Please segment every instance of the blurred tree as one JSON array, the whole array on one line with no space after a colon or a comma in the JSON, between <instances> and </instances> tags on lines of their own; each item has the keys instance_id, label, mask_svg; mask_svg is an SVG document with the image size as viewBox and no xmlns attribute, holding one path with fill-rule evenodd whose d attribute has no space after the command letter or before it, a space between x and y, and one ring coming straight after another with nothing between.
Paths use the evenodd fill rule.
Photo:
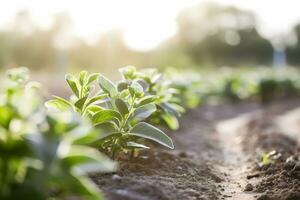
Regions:
<instances>
[{"instance_id":1,"label":"blurred tree","mask_svg":"<svg viewBox=\"0 0 300 200\"><path fill-rule=\"evenodd\" d=\"M215 65L226 65L249 64L269 64L272 60L272 46L270 42L260 36L255 27L256 25L256 21L254 16L251 12L245 11L229 6L224 6L208 3L208 4L196 6L183 10L179 15L177 20L178 24L178 36L179 45L192 57L195 62L200 64L207 63Z\"/></svg>"},{"instance_id":2,"label":"blurred tree","mask_svg":"<svg viewBox=\"0 0 300 200\"><path fill-rule=\"evenodd\" d=\"M135 65L140 66L150 62L151 58L149 53L136 52L129 49L124 42L123 33L120 29L112 29L102 34L98 40L93 44L89 44L82 40L77 40L76 44L71 47L69 51L68 57L71 65L78 68L87 67L93 68L95 70L107 71L108 72L115 71L112 69L117 69L122 66L129 65Z\"/></svg>"},{"instance_id":3,"label":"blurred tree","mask_svg":"<svg viewBox=\"0 0 300 200\"><path fill-rule=\"evenodd\" d=\"M68 66L79 69L88 68L97 71L105 71L109 72L121 66L128 65L164 67L168 66L183 67L187 67L203 65L217 66L224 65L237 65L270 64L272 60L272 46L270 42L260 36L256 29L256 23L255 16L250 12L237 9L233 7L223 6L215 4L202 4L184 10L179 14L177 19L178 25L178 33L161 44L158 48L145 52L139 52L129 49L124 42L123 33L120 29L114 29L101 34L98 40L93 43L89 43L81 38L77 38L71 34L72 22L71 18L65 13L59 13L54 16L52 26L47 29L40 28L35 22L33 18L29 12L25 10L19 12L16 16L14 21L9 29L0 30L0 66L17 66L24 65L30 68L47 70L62 71L70 71L65 69ZM298 47L289 48L291 52L290 60L293 62L299 62L299 58L296 58L300 48L298 43ZM297 33L300 38L300 27Z\"/></svg>"},{"instance_id":4,"label":"blurred tree","mask_svg":"<svg viewBox=\"0 0 300 200\"><path fill-rule=\"evenodd\" d=\"M287 59L288 64L295 65L299 65L300 61L300 24L296 24L293 30L293 31L295 35L296 39L295 43L287 47L286 51Z\"/></svg>"}]
</instances>

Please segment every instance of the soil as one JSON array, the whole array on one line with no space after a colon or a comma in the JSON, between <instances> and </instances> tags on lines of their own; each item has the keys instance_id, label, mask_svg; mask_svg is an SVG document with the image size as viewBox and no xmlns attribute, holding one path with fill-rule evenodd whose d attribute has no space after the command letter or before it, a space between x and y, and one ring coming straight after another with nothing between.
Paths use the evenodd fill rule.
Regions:
<instances>
[{"instance_id":1,"label":"soil","mask_svg":"<svg viewBox=\"0 0 300 200\"><path fill-rule=\"evenodd\" d=\"M153 144L151 150L143 151L137 158L129 159L124 158L119 160L119 168L117 172L108 174L95 174L90 176L104 193L108 200L190 200L239 199L243 200L258 199L291 199L289 200L300 199L300 180L299 143L300 135L296 135L300 130L300 99L291 99L272 103L266 106L262 106L257 103L245 102L237 104L215 105L206 105L187 112L182 118L180 130L173 132L169 131L168 135L174 140L175 150L167 150ZM269 152L274 150L282 155L271 164L260 166L258 158L264 152Z\"/></svg>"},{"instance_id":2,"label":"soil","mask_svg":"<svg viewBox=\"0 0 300 200\"><path fill-rule=\"evenodd\" d=\"M279 199L294 200L300 200L300 163L298 159L299 153L299 145L296 138L291 137L290 135L282 130L276 122L277 117L286 111L287 107L283 106L274 105L252 117L244 127L243 133L244 137L243 146L246 151L250 153L258 149L264 152L276 151L281 156L269 164L261 166L257 166L253 169L261 178L254 188L254 192L263 193L256 199L263 200L275 200Z\"/></svg>"}]
</instances>

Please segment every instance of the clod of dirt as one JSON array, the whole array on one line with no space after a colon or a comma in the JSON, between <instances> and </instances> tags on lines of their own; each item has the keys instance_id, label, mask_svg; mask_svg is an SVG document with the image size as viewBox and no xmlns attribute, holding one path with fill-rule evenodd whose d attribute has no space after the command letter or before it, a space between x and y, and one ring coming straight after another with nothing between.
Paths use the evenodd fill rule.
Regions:
<instances>
[{"instance_id":1,"label":"clod of dirt","mask_svg":"<svg viewBox=\"0 0 300 200\"><path fill-rule=\"evenodd\" d=\"M244 191L253 191L253 185L249 183L245 186Z\"/></svg>"},{"instance_id":2,"label":"clod of dirt","mask_svg":"<svg viewBox=\"0 0 300 200\"><path fill-rule=\"evenodd\" d=\"M250 179L259 177L261 175L258 173L254 173L256 174L251 174L247 175L247 179Z\"/></svg>"}]
</instances>

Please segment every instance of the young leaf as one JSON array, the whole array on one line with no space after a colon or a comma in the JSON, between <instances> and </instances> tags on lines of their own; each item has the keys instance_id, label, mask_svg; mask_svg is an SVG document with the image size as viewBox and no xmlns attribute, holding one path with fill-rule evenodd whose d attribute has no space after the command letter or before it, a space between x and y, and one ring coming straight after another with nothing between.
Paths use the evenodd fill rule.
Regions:
<instances>
[{"instance_id":1,"label":"young leaf","mask_svg":"<svg viewBox=\"0 0 300 200\"><path fill-rule=\"evenodd\" d=\"M147 91L149 87L149 84L145 81L141 79L137 80L137 81L142 87L144 91Z\"/></svg>"},{"instance_id":2,"label":"young leaf","mask_svg":"<svg viewBox=\"0 0 300 200\"><path fill-rule=\"evenodd\" d=\"M77 84L75 80L76 80L74 76L70 74L67 74L65 79L66 79L67 82L70 87L75 95L78 97L79 97L79 90Z\"/></svg>"},{"instance_id":3,"label":"young leaf","mask_svg":"<svg viewBox=\"0 0 300 200\"><path fill-rule=\"evenodd\" d=\"M152 104L147 104L137 108L134 112L132 118L133 118L139 121L143 120L149 117L152 113L156 111L156 107L155 104L154 104L150 103Z\"/></svg>"},{"instance_id":4,"label":"young leaf","mask_svg":"<svg viewBox=\"0 0 300 200\"><path fill-rule=\"evenodd\" d=\"M94 74L90 74L88 77L87 82L88 85L94 81L96 81L98 79L99 75L99 73L92 73Z\"/></svg>"},{"instance_id":5,"label":"young leaf","mask_svg":"<svg viewBox=\"0 0 300 200\"><path fill-rule=\"evenodd\" d=\"M14 114L10 108L9 110L9 107L4 106L0 106L0 126L4 127L6 130L9 126L10 122L14 115Z\"/></svg>"},{"instance_id":6,"label":"young leaf","mask_svg":"<svg viewBox=\"0 0 300 200\"><path fill-rule=\"evenodd\" d=\"M88 72L86 71L81 71L79 75L79 82L82 87L84 84L85 84L87 75Z\"/></svg>"},{"instance_id":7,"label":"young leaf","mask_svg":"<svg viewBox=\"0 0 300 200\"><path fill-rule=\"evenodd\" d=\"M102 100L108 97L108 95L106 94L102 94L95 96L91 98L87 101L86 106L90 105L91 104L100 100Z\"/></svg>"},{"instance_id":8,"label":"young leaf","mask_svg":"<svg viewBox=\"0 0 300 200\"><path fill-rule=\"evenodd\" d=\"M149 124L144 122L141 122L139 123L131 129L129 134L141 137L152 140L156 142L169 148L174 149L174 146L172 140L163 132L157 128Z\"/></svg>"},{"instance_id":9,"label":"young leaf","mask_svg":"<svg viewBox=\"0 0 300 200\"><path fill-rule=\"evenodd\" d=\"M127 114L128 114L129 111L127 106L125 102L124 101L120 99L116 99L115 102L116 105L119 111L123 116Z\"/></svg>"},{"instance_id":10,"label":"young leaf","mask_svg":"<svg viewBox=\"0 0 300 200\"><path fill-rule=\"evenodd\" d=\"M181 115L180 111L183 111L180 106L176 106L170 103L164 102L158 105L165 111L165 112L178 117ZM179 109L181 110L177 110L177 108Z\"/></svg>"},{"instance_id":11,"label":"young leaf","mask_svg":"<svg viewBox=\"0 0 300 200\"><path fill-rule=\"evenodd\" d=\"M61 111L65 111L68 110L73 109L73 108L72 104L68 101L62 98L57 96L53 96L54 99L47 101L45 104L46 107L52 107L56 109Z\"/></svg>"},{"instance_id":12,"label":"young leaf","mask_svg":"<svg viewBox=\"0 0 300 200\"><path fill-rule=\"evenodd\" d=\"M122 120L122 116L118 112L113 110L108 110L108 109L106 110L101 110L95 114L93 115L92 120L93 124L99 124L107 122L116 120L120 121Z\"/></svg>"},{"instance_id":13,"label":"young leaf","mask_svg":"<svg viewBox=\"0 0 300 200\"><path fill-rule=\"evenodd\" d=\"M129 96L130 93L128 89L123 90L121 93L120 91L119 98L123 99Z\"/></svg>"},{"instance_id":14,"label":"young leaf","mask_svg":"<svg viewBox=\"0 0 300 200\"><path fill-rule=\"evenodd\" d=\"M125 67L119 69L119 70L122 74L124 79L133 79L134 77L135 71L136 73L136 68L133 66L127 66Z\"/></svg>"},{"instance_id":15,"label":"young leaf","mask_svg":"<svg viewBox=\"0 0 300 200\"><path fill-rule=\"evenodd\" d=\"M118 91L120 92L128 88L128 83L127 83L123 81L121 82L119 82L117 86Z\"/></svg>"},{"instance_id":16,"label":"young leaf","mask_svg":"<svg viewBox=\"0 0 300 200\"><path fill-rule=\"evenodd\" d=\"M110 80L105 77L101 75L100 74L99 80L99 84L103 91L108 94L111 96L109 97L113 97L117 96L117 90L115 86Z\"/></svg>"},{"instance_id":17,"label":"young leaf","mask_svg":"<svg viewBox=\"0 0 300 200\"><path fill-rule=\"evenodd\" d=\"M80 145L74 145L73 147L68 154L62 161L69 165L70 167L78 165L82 165L85 167L83 168L85 172L111 172L111 171L116 169L116 163L112 161L105 156L101 154L98 150L88 147ZM88 162L88 167L87 165Z\"/></svg>"},{"instance_id":18,"label":"young leaf","mask_svg":"<svg viewBox=\"0 0 300 200\"><path fill-rule=\"evenodd\" d=\"M100 107L102 106L94 105L90 105L86 107L86 109L90 114L94 114L104 109L105 108Z\"/></svg>"},{"instance_id":19,"label":"young leaf","mask_svg":"<svg viewBox=\"0 0 300 200\"><path fill-rule=\"evenodd\" d=\"M138 106L141 106L147 104L152 103L158 98L156 96L152 95L148 95L143 97L138 101Z\"/></svg>"},{"instance_id":20,"label":"young leaf","mask_svg":"<svg viewBox=\"0 0 300 200\"><path fill-rule=\"evenodd\" d=\"M81 110L82 110L83 107L87 99L87 96L86 96L82 98L81 98L76 101L74 105L76 106L74 107L76 107Z\"/></svg>"},{"instance_id":21,"label":"young leaf","mask_svg":"<svg viewBox=\"0 0 300 200\"><path fill-rule=\"evenodd\" d=\"M148 149L149 149L149 147L142 144L141 144L134 142L127 142L127 147L135 148Z\"/></svg>"},{"instance_id":22,"label":"young leaf","mask_svg":"<svg viewBox=\"0 0 300 200\"><path fill-rule=\"evenodd\" d=\"M129 87L129 89L131 96L135 96L134 95L138 96L142 96L144 92L143 93L143 88L138 82L134 81Z\"/></svg>"},{"instance_id":23,"label":"young leaf","mask_svg":"<svg viewBox=\"0 0 300 200\"><path fill-rule=\"evenodd\" d=\"M175 118L177 117L169 114L163 114L162 117L164 121L165 121L169 128L173 130L177 130L179 127L179 123L177 118Z\"/></svg>"}]
</instances>

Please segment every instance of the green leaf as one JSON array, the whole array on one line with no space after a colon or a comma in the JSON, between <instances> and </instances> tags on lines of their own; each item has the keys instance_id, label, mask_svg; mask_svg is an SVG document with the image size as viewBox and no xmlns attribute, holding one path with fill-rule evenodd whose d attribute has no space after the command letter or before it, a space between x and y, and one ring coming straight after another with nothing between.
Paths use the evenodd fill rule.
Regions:
<instances>
[{"instance_id":1,"label":"green leaf","mask_svg":"<svg viewBox=\"0 0 300 200\"><path fill-rule=\"evenodd\" d=\"M75 95L79 98L79 91L78 86L76 82L76 80L74 76L70 74L67 74L65 79L66 79L67 82L70 87Z\"/></svg>"},{"instance_id":2,"label":"green leaf","mask_svg":"<svg viewBox=\"0 0 300 200\"><path fill-rule=\"evenodd\" d=\"M102 95L98 95L93 97L89 99L88 100L86 104L87 107L89 105L100 100L102 100L108 97L108 95L106 94L100 94Z\"/></svg>"},{"instance_id":3,"label":"green leaf","mask_svg":"<svg viewBox=\"0 0 300 200\"><path fill-rule=\"evenodd\" d=\"M134 81L129 87L129 89L131 96L142 96L144 94L143 89L143 88L138 82Z\"/></svg>"},{"instance_id":4,"label":"green leaf","mask_svg":"<svg viewBox=\"0 0 300 200\"><path fill-rule=\"evenodd\" d=\"M45 106L49 108L50 107L57 109L61 111L64 111L73 109L73 108L72 104L68 101L62 98L57 96L53 96L54 99L50 100L45 103Z\"/></svg>"},{"instance_id":5,"label":"green leaf","mask_svg":"<svg viewBox=\"0 0 300 200\"><path fill-rule=\"evenodd\" d=\"M128 89L123 90L119 95L119 98L124 99L129 96L130 93Z\"/></svg>"},{"instance_id":6,"label":"green leaf","mask_svg":"<svg viewBox=\"0 0 300 200\"><path fill-rule=\"evenodd\" d=\"M123 76L124 79L133 79L136 72L136 68L133 66L127 66L125 67L119 69L119 70Z\"/></svg>"},{"instance_id":7,"label":"green leaf","mask_svg":"<svg viewBox=\"0 0 300 200\"><path fill-rule=\"evenodd\" d=\"M141 79L137 80L137 82L142 86L144 91L147 91L149 88L149 84L145 81Z\"/></svg>"},{"instance_id":8,"label":"green leaf","mask_svg":"<svg viewBox=\"0 0 300 200\"><path fill-rule=\"evenodd\" d=\"M102 106L94 105L90 105L86 107L86 109L89 113L93 114L100 111L104 109L105 108L100 107Z\"/></svg>"},{"instance_id":9,"label":"green leaf","mask_svg":"<svg viewBox=\"0 0 300 200\"><path fill-rule=\"evenodd\" d=\"M169 128L173 130L177 130L179 127L179 123L177 118L175 118L177 117L169 114L163 114L162 117L164 121L165 121Z\"/></svg>"},{"instance_id":10,"label":"green leaf","mask_svg":"<svg viewBox=\"0 0 300 200\"><path fill-rule=\"evenodd\" d=\"M116 99L115 102L116 105L120 113L124 116L127 114L128 114L129 111L127 106L125 102L124 101L120 99Z\"/></svg>"},{"instance_id":11,"label":"green leaf","mask_svg":"<svg viewBox=\"0 0 300 200\"><path fill-rule=\"evenodd\" d=\"M161 74L156 74L151 78L151 82L153 83L157 83L163 79L163 75Z\"/></svg>"},{"instance_id":12,"label":"green leaf","mask_svg":"<svg viewBox=\"0 0 300 200\"><path fill-rule=\"evenodd\" d=\"M81 71L79 74L79 82L81 86L85 85L87 74L89 72L85 71Z\"/></svg>"},{"instance_id":13,"label":"green leaf","mask_svg":"<svg viewBox=\"0 0 300 200\"><path fill-rule=\"evenodd\" d=\"M157 96L151 95L147 95L149 96L145 96L141 98L138 102L138 106L141 106L146 104L153 103L157 98Z\"/></svg>"},{"instance_id":14,"label":"green leaf","mask_svg":"<svg viewBox=\"0 0 300 200\"><path fill-rule=\"evenodd\" d=\"M107 122L114 121L116 118L119 121L123 120L122 119L122 117L119 112L112 110L108 110L109 109L105 110L101 110L93 115L92 120L93 124L99 124Z\"/></svg>"},{"instance_id":15,"label":"green leaf","mask_svg":"<svg viewBox=\"0 0 300 200\"><path fill-rule=\"evenodd\" d=\"M150 103L152 104L147 104L137 108L134 112L132 116L132 118L133 118L139 121L143 120L149 117L152 113L156 111L156 107L155 104Z\"/></svg>"},{"instance_id":16,"label":"green leaf","mask_svg":"<svg viewBox=\"0 0 300 200\"><path fill-rule=\"evenodd\" d=\"M73 194L73 195L82 197L87 200L104 200L104 198L95 184L92 183L87 177L81 176L72 175L71 177L69 176L65 178L64 182L65 183L63 188L65 188L67 187L69 191L67 191ZM60 179L64 179L64 178L62 178Z\"/></svg>"},{"instance_id":17,"label":"green leaf","mask_svg":"<svg viewBox=\"0 0 300 200\"><path fill-rule=\"evenodd\" d=\"M132 135L138 136L144 138L149 139L156 142L169 148L174 149L174 146L172 140L163 132L159 129L149 124L144 122L141 122L139 123L131 129L129 134Z\"/></svg>"},{"instance_id":18,"label":"green leaf","mask_svg":"<svg viewBox=\"0 0 300 200\"><path fill-rule=\"evenodd\" d=\"M127 147L134 148L149 149L149 147L142 144L141 144L134 142L127 142Z\"/></svg>"},{"instance_id":19,"label":"green leaf","mask_svg":"<svg viewBox=\"0 0 300 200\"><path fill-rule=\"evenodd\" d=\"M0 125L6 129L10 128L9 127L10 122L14 116L14 114L12 110L5 106L0 106Z\"/></svg>"},{"instance_id":20,"label":"green leaf","mask_svg":"<svg viewBox=\"0 0 300 200\"><path fill-rule=\"evenodd\" d=\"M92 73L94 74L90 74L88 77L87 82L88 85L94 81L96 81L98 79L99 75L99 73Z\"/></svg>"},{"instance_id":21,"label":"green leaf","mask_svg":"<svg viewBox=\"0 0 300 200\"><path fill-rule=\"evenodd\" d=\"M100 136L98 132L98 137L96 141L95 139L95 142L100 140L114 134L120 134L120 133L117 126L116 126L114 122L106 122L104 123L95 125L94 127L97 131L101 132Z\"/></svg>"},{"instance_id":22,"label":"green leaf","mask_svg":"<svg viewBox=\"0 0 300 200\"><path fill-rule=\"evenodd\" d=\"M87 99L87 96L79 99L75 102L75 105L78 109L82 110L83 107Z\"/></svg>"},{"instance_id":23,"label":"green leaf","mask_svg":"<svg viewBox=\"0 0 300 200\"><path fill-rule=\"evenodd\" d=\"M158 105L166 112L166 113L177 116L178 118L181 114L181 112L184 112L184 108L181 107L181 106L174 104L164 102Z\"/></svg>"},{"instance_id":24,"label":"green leaf","mask_svg":"<svg viewBox=\"0 0 300 200\"><path fill-rule=\"evenodd\" d=\"M128 83L123 81L121 82L119 82L117 86L118 91L120 92L128 88Z\"/></svg>"},{"instance_id":25,"label":"green leaf","mask_svg":"<svg viewBox=\"0 0 300 200\"><path fill-rule=\"evenodd\" d=\"M110 80L105 77L101 75L100 74L99 80L99 84L102 89L105 93L109 94L110 97L114 97L117 96L117 90L115 86Z\"/></svg>"},{"instance_id":26,"label":"green leaf","mask_svg":"<svg viewBox=\"0 0 300 200\"><path fill-rule=\"evenodd\" d=\"M78 165L82 167L85 172L111 172L115 170L116 168L116 163L112 161L105 156L103 155L97 150L93 148L88 147L79 145L73 145L68 155L62 160L71 167Z\"/></svg>"}]
</instances>

